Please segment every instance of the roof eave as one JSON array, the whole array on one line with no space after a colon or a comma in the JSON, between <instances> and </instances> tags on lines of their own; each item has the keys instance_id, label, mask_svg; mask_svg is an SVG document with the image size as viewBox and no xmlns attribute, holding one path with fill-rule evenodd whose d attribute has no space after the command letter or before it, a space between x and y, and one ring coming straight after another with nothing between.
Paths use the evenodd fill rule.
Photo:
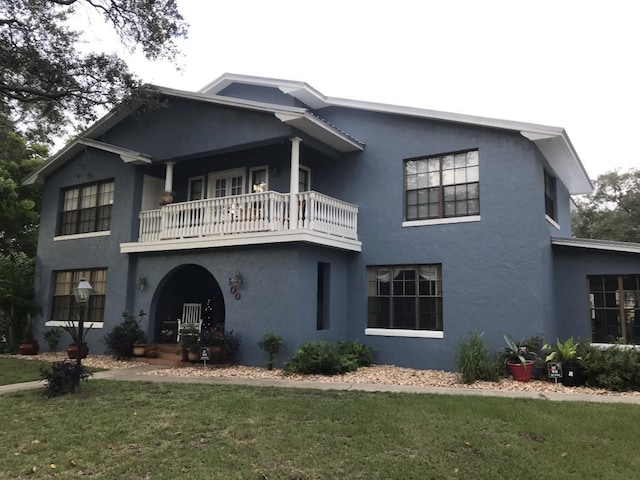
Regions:
<instances>
[{"instance_id":1,"label":"roof eave","mask_svg":"<svg viewBox=\"0 0 640 480\"><path fill-rule=\"evenodd\" d=\"M560 246L591 249L627 253L633 253L640 254L640 243L614 241L593 239L556 237L551 237L551 244L555 246Z\"/></svg>"}]
</instances>

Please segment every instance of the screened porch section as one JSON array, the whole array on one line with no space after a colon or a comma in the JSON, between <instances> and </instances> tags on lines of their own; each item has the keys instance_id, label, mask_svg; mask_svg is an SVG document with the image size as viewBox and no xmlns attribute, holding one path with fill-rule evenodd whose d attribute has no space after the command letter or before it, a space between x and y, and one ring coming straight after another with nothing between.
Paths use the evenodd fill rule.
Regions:
<instances>
[{"instance_id":1,"label":"screened porch section","mask_svg":"<svg viewBox=\"0 0 640 480\"><path fill-rule=\"evenodd\" d=\"M265 232L288 232L304 230L350 241L357 241L357 220L358 210L356 206L314 191L302 192L294 195L270 191L258 193L239 195L168 204L158 209L142 211L140 215L139 243L192 238L224 236ZM291 198L297 199L297 208L291 209ZM289 213L297 211L296 218L292 221Z\"/></svg>"}]
</instances>

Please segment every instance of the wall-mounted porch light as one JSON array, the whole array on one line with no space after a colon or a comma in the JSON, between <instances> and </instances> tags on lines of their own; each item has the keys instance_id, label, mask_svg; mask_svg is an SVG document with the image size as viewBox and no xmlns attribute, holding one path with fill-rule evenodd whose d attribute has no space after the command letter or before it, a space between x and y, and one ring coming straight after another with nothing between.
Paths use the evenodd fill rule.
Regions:
<instances>
[{"instance_id":1,"label":"wall-mounted porch light","mask_svg":"<svg viewBox=\"0 0 640 480\"><path fill-rule=\"evenodd\" d=\"M138 281L136 285L138 289L142 291L146 289L147 285L147 279L145 275L144 274L140 274Z\"/></svg>"},{"instance_id":2,"label":"wall-mounted porch light","mask_svg":"<svg viewBox=\"0 0 640 480\"><path fill-rule=\"evenodd\" d=\"M229 282L229 286L234 287L238 290L243 284L243 277L239 270L236 270L234 277L230 277L228 281Z\"/></svg>"}]
</instances>

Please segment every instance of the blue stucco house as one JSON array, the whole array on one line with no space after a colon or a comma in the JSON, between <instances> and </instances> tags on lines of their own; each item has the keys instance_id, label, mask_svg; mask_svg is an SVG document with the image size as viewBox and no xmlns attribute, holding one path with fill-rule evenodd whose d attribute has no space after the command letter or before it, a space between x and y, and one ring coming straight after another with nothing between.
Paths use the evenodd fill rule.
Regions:
<instances>
[{"instance_id":1,"label":"blue stucco house","mask_svg":"<svg viewBox=\"0 0 640 480\"><path fill-rule=\"evenodd\" d=\"M102 336L120 322L122 310L149 312L143 323L148 341L159 342L163 325L180 317L185 303L201 304L209 322L222 323L242 337L238 360L244 364L262 365L266 359L256 344L267 330L285 338L284 359L307 340L356 340L376 347L376 362L421 368L453 369L456 344L471 331L483 331L491 347L500 347L505 332L518 339L542 333L546 341L571 336L591 338L594 343L637 342L640 338L640 244L572 239L570 220L571 196L590 192L593 187L565 131L561 128L329 97L303 82L225 74L198 92L157 87L163 105L151 108L119 108L106 115L46 162L24 182L43 182L44 195L37 261L36 297L43 310L36 327L39 332L76 317L72 289L82 275L96 288L87 312L94 329L88 338L93 353L103 350ZM173 193L171 204L162 194Z\"/></svg>"}]
</instances>

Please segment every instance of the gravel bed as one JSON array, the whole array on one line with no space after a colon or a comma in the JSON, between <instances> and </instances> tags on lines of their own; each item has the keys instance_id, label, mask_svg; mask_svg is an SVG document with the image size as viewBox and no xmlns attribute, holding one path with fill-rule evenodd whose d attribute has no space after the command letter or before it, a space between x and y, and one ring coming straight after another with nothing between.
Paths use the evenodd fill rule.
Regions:
<instances>
[{"instance_id":1,"label":"gravel bed","mask_svg":"<svg viewBox=\"0 0 640 480\"><path fill-rule=\"evenodd\" d=\"M607 390L584 387L567 387L547 381L517 382L511 379L504 378L497 382L479 382L469 385L461 383L459 375L455 373L436 370L420 370L387 365L378 365L360 368L355 372L332 376L314 375L285 375L279 368L271 371L264 368L233 365L226 367L210 366L204 367L200 365L177 368L160 368L144 373L144 375L167 376L187 376L231 378L272 379L342 383L396 385L429 387L463 388L481 390L498 390L540 392L577 393L614 396L624 395L629 396L640 396L640 392L612 392ZM99 355L90 355L82 361L85 366L108 369L118 369L135 367L146 364L139 361L133 362L116 360L109 356ZM68 358L64 352L45 353L34 356L12 355L10 356L31 360L60 361ZM0 355L5 358L10 355Z\"/></svg>"},{"instance_id":2,"label":"gravel bed","mask_svg":"<svg viewBox=\"0 0 640 480\"><path fill-rule=\"evenodd\" d=\"M343 375L328 376L318 375L284 375L281 370L274 370L270 371L263 368L240 366L233 366L221 368L197 366L154 370L144 374L147 375L190 376L230 378L281 379L305 381L334 382L365 384L400 385L427 387L436 387L459 388L482 390L496 390L571 393L578 393L602 395L623 395L640 396L640 392L626 392L622 393L584 387L566 387L559 383L544 381L518 382L514 380L505 378L497 382L477 382L471 385L461 383L459 375L455 373L435 370L419 370L388 365L376 365L371 367L360 368L355 372L350 372Z\"/></svg>"},{"instance_id":3,"label":"gravel bed","mask_svg":"<svg viewBox=\"0 0 640 480\"><path fill-rule=\"evenodd\" d=\"M113 357L102 355L94 355L90 354L88 357L82 360L82 364L87 367L109 369L116 369L129 368L142 365L146 363L115 360ZM61 361L69 359L66 352L48 352L35 355L8 355L6 354L0 355L0 357L7 357L24 359L29 360L38 360L50 362Z\"/></svg>"}]
</instances>

